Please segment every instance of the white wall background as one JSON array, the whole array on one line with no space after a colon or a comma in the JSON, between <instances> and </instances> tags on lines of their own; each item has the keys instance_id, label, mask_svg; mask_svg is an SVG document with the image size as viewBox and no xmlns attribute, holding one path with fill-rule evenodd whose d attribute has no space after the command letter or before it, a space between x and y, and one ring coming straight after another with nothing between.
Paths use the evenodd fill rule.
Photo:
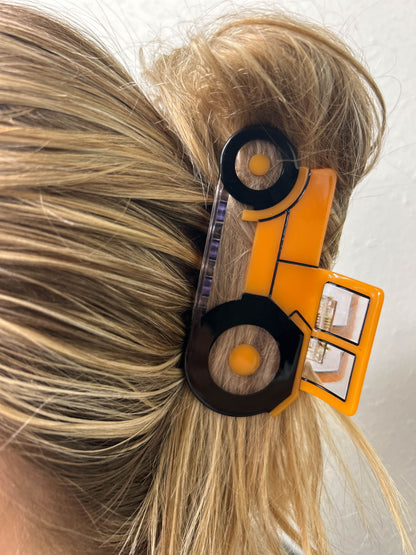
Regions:
<instances>
[{"instance_id":1,"label":"white wall background","mask_svg":"<svg viewBox=\"0 0 416 555\"><path fill-rule=\"evenodd\" d=\"M153 40L159 37L171 39L175 44L181 41L189 24L195 21L211 20L215 15L240 9L246 5L251 7L280 8L301 14L334 30L352 46L360 59L365 59L387 101L389 129L382 158L377 167L355 192L341 244L341 253L336 268L339 272L381 287L385 290L385 303L356 420L378 451L409 505L413 541L415 545L416 495L416 299L415 287L416 263L415 250L416 228L416 32L416 1L410 0L285 0L263 3L246 1L184 0L161 0L152 3L144 0L41 0L43 4L95 31L128 65L133 73L137 68L138 45L154 47ZM369 537L354 511L347 509L339 529L341 536L334 539L336 553L350 555L397 555L403 552L386 516L373 511L378 538Z\"/></svg>"}]
</instances>

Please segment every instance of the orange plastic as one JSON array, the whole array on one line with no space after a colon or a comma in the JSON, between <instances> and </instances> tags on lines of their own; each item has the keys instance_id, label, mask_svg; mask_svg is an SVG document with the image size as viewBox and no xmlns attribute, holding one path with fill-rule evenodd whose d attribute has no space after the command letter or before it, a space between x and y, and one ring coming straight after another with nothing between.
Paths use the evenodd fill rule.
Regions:
<instances>
[{"instance_id":1,"label":"orange plastic","mask_svg":"<svg viewBox=\"0 0 416 555\"><path fill-rule=\"evenodd\" d=\"M298 326L304 332L304 339L292 394L270 413L276 415L297 398L300 389L317 396L347 415L354 414L357 408L367 365L383 300L383 292L377 288L323 269L318 268L336 183L336 173L329 169L310 169L302 167L299 171L298 179L291 193L280 203L264 210L244 210L242 217L244 221L257 221L255 235L245 283L245 292L270 297ZM314 328L325 283L331 283L362 295L370 300L358 344ZM354 364L345 400L326 389L324 380L314 383L301 378L311 337L319 339L344 351L354 357ZM327 381L341 380L343 369L326 377Z\"/></svg>"},{"instance_id":2,"label":"orange plastic","mask_svg":"<svg viewBox=\"0 0 416 555\"><path fill-rule=\"evenodd\" d=\"M259 153L252 156L249 161L249 169L252 174L258 176L263 176L269 171L271 164L270 158L263 154Z\"/></svg>"},{"instance_id":3,"label":"orange plastic","mask_svg":"<svg viewBox=\"0 0 416 555\"><path fill-rule=\"evenodd\" d=\"M241 376L248 376L257 371L261 361L260 354L254 346L247 344L240 344L233 348L229 356L229 366L233 372Z\"/></svg>"}]
</instances>

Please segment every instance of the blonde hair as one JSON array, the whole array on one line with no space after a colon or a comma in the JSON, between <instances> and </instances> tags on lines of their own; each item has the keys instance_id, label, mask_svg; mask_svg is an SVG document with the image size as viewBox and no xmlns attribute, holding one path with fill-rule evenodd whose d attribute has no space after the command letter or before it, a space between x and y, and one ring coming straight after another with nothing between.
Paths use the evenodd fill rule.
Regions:
<instances>
[{"instance_id":1,"label":"blonde hair","mask_svg":"<svg viewBox=\"0 0 416 555\"><path fill-rule=\"evenodd\" d=\"M104 48L75 29L36 10L2 3L0 7L0 161L0 421L3 446L41 468L52 484L66 493L73 527L58 516L56 506L43 516L42 529L73 553L236 554L283 553L282 531L295 541L306 554L322 555L331 552L320 509L323 489L323 442L334 452L343 473L349 474L332 438L331 423L335 418L368 462L386 499L405 546L407 541L400 514L400 499L380 461L353 422L305 394L275 419L266 414L237 419L212 412L197 401L183 381L182 355L208 221L206 207L217 181L219 153L226 139L240 128L253 123L276 125L296 145L301 165L335 168L339 179L321 261L323 268L333 264L351 191L377 158L385 125L384 101L373 79L339 40L323 30L279 14L221 21L214 29L191 37L188 45L159 58L146 74L154 89L151 96L144 94L121 65ZM30 520L45 509L32 500ZM225 269L224 284L231 282Z\"/></svg>"}]
</instances>

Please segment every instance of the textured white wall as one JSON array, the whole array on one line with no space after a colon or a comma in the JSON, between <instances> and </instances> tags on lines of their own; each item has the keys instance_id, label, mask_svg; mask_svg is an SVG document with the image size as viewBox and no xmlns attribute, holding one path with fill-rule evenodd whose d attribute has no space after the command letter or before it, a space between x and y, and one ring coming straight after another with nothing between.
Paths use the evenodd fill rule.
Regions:
<instances>
[{"instance_id":1,"label":"textured white wall","mask_svg":"<svg viewBox=\"0 0 416 555\"><path fill-rule=\"evenodd\" d=\"M211 20L215 15L244 7L279 7L308 17L327 26L342 36L367 63L382 90L387 103L389 129L382 158L377 167L359 187L353 198L344 232L337 268L339 272L382 287L385 292L385 303L356 419L378 451L409 504L413 523L416 515L416 370L416 297L414 283L416 272L415 242L416 234L416 141L415 137L416 121L416 0L314 0L286 0L261 4L252 2L232 2L169 0L154 2L139 0L43 0L42 4L71 17L94 31L135 71L138 45L145 45L160 36L179 43L191 21ZM351 510L340 528L343 537L336 542L335 553L379 555L396 555L403 552L384 515L374 517L379 531L379 540L369 539Z\"/></svg>"}]
</instances>

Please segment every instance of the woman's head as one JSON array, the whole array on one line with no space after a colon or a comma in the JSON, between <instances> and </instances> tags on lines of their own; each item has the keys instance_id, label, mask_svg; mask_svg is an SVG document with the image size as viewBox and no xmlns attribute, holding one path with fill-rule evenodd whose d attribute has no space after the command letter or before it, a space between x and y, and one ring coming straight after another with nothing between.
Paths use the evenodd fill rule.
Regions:
<instances>
[{"instance_id":1,"label":"woman's head","mask_svg":"<svg viewBox=\"0 0 416 555\"><path fill-rule=\"evenodd\" d=\"M221 21L212 32L191 37L187 45L157 59L145 74L154 86L148 97L105 49L67 25L32 9L0 4L0 158L0 418L4 447L41 468L52 484L65 492L81 525L71 529L60 517L44 519L45 537L52 528L60 539L73 542L75 553L280 553L282 530L310 553L327 553L328 547L320 512L322 484L322 438L328 437L327 414L314 399L303 396L276 419L263 415L240 420L213 413L199 403L184 383L182 357L209 215L205 208L218 178L218 156L229 135L248 124L265 123L279 127L296 146L301 164L336 169L339 180L321 262L327 268L334 260L350 194L377 155L384 126L384 103L371 77L340 42L325 31L278 14ZM233 287L231 275L224 271L224 287ZM33 494L32 520L40 509Z\"/></svg>"}]
</instances>

